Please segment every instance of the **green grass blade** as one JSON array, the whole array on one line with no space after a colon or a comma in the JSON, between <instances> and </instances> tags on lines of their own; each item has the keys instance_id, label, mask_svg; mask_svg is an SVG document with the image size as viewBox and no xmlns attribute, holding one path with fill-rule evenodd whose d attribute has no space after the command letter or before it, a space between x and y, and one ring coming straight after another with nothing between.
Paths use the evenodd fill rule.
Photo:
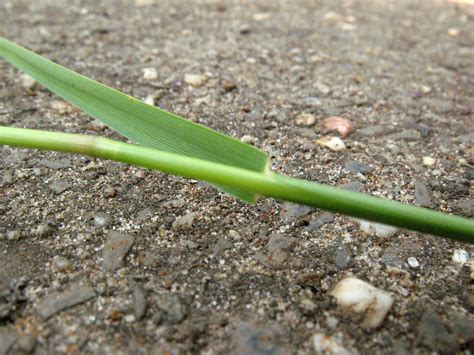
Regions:
<instances>
[{"instance_id":1,"label":"green grass blade","mask_svg":"<svg viewBox=\"0 0 474 355\"><path fill-rule=\"evenodd\" d=\"M269 160L265 153L251 146L241 142L231 137L185 119L176 115L146 104L136 99L61 66L37 54L0 37L0 56L10 63L28 74L44 86L110 127L138 144L148 147L232 166L257 172L265 172L268 168ZM249 202L254 202L257 196L249 191L217 185L223 190L239 198Z\"/></svg>"},{"instance_id":2,"label":"green grass blade","mask_svg":"<svg viewBox=\"0 0 474 355\"><path fill-rule=\"evenodd\" d=\"M262 173L175 154L115 141L102 137L33 130L0 126L0 143L29 148L43 149L82 154L123 162L186 177L237 188L266 196L295 202L340 213L436 235L473 244L474 240L474 221L469 219L438 212L429 209L407 205L397 202L383 199L364 194L266 172Z\"/></svg>"}]
</instances>

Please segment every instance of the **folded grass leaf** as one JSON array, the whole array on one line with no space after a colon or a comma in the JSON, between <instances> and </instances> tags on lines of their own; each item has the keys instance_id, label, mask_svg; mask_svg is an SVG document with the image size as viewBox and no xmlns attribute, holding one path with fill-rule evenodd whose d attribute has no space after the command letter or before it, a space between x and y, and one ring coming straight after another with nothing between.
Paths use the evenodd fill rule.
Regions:
<instances>
[{"instance_id":1,"label":"folded grass leaf","mask_svg":"<svg viewBox=\"0 0 474 355\"><path fill-rule=\"evenodd\" d=\"M249 145L239 141L231 137L145 103L61 66L37 54L0 37L0 55L7 61L24 71L44 86L126 137L139 144L148 147L233 166L258 172L265 172L268 168L269 161L265 153ZM256 195L240 189L235 189L219 186L224 190L248 202L255 201Z\"/></svg>"}]
</instances>

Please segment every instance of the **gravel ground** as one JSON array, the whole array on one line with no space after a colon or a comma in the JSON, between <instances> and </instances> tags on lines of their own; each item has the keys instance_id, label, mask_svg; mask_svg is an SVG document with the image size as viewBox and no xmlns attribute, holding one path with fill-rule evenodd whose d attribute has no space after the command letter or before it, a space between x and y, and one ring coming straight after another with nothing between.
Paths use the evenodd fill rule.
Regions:
<instances>
[{"instance_id":1,"label":"gravel ground","mask_svg":"<svg viewBox=\"0 0 474 355\"><path fill-rule=\"evenodd\" d=\"M0 353L112 353L201 354L368 353L473 353L474 341L473 246L412 232L376 226L317 210L263 198L251 207L205 184L111 162L64 154L0 147ZM152 1L40 1L0 1L0 34L81 73L178 114L256 145L271 156L274 169L286 174L473 217L474 5L460 1ZM2 61L0 65L0 121L5 125L101 135L117 139L123 138L42 88L31 84L16 70ZM323 130L323 120L336 115L353 123L353 132L342 132L336 147L321 138L339 134ZM345 296L356 297L357 306L344 306ZM343 286L353 282L362 288L357 294Z\"/></svg>"}]
</instances>

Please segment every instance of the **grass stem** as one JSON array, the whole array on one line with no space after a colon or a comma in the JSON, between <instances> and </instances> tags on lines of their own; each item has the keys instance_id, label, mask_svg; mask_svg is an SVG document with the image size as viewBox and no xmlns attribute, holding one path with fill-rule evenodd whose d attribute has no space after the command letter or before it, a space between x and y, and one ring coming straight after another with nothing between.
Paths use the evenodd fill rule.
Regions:
<instances>
[{"instance_id":1,"label":"grass stem","mask_svg":"<svg viewBox=\"0 0 474 355\"><path fill-rule=\"evenodd\" d=\"M135 145L116 141L101 137L26 129L0 126L0 144L29 148L58 151L79 154L131 164L189 178L202 180L212 183L245 190L269 197L290 201L343 214L444 237L463 242L474 243L474 220L438 212L425 208L417 207L375 197L369 195L284 176L274 173L261 173L245 169Z\"/></svg>"}]
</instances>

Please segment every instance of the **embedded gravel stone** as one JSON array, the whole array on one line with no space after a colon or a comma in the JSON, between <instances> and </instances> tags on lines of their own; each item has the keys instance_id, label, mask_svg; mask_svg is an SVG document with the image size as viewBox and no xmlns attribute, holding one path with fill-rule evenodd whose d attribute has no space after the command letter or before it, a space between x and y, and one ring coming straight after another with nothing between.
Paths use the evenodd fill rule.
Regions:
<instances>
[{"instance_id":1,"label":"embedded gravel stone","mask_svg":"<svg viewBox=\"0 0 474 355\"><path fill-rule=\"evenodd\" d=\"M416 181L415 184L415 201L417 205L424 207L433 208L434 204L432 200L432 193L428 186L424 183L420 181Z\"/></svg>"},{"instance_id":2,"label":"embedded gravel stone","mask_svg":"<svg viewBox=\"0 0 474 355\"><path fill-rule=\"evenodd\" d=\"M360 162L354 161L349 161L345 163L344 168L347 171L353 173L360 173L365 174L371 172L371 167L366 164Z\"/></svg>"},{"instance_id":3,"label":"embedded gravel stone","mask_svg":"<svg viewBox=\"0 0 474 355\"><path fill-rule=\"evenodd\" d=\"M325 212L327 213L323 213L317 217L314 221L310 222L308 226L305 227L305 231L309 232L310 233L315 231L319 229L324 225L333 222L335 218L333 214L329 213Z\"/></svg>"},{"instance_id":4,"label":"embedded gravel stone","mask_svg":"<svg viewBox=\"0 0 474 355\"><path fill-rule=\"evenodd\" d=\"M69 290L58 294L53 294L46 297L46 299L42 300L37 307L37 311L43 319L47 319L60 312L64 310L74 306L85 302L95 297L95 292L93 288L89 286L75 285L71 286Z\"/></svg>"},{"instance_id":5,"label":"embedded gravel stone","mask_svg":"<svg viewBox=\"0 0 474 355\"><path fill-rule=\"evenodd\" d=\"M180 217L174 221L172 225L174 229L178 230L183 229L190 229L198 217L196 213L192 212L190 212Z\"/></svg>"},{"instance_id":6,"label":"embedded gravel stone","mask_svg":"<svg viewBox=\"0 0 474 355\"><path fill-rule=\"evenodd\" d=\"M110 231L108 234L107 242L105 243L103 253L103 267L104 271L113 271L119 268L123 265L123 261L127 253L128 253L134 242L134 239L132 235L117 232L115 231Z\"/></svg>"},{"instance_id":7,"label":"embedded gravel stone","mask_svg":"<svg viewBox=\"0 0 474 355\"><path fill-rule=\"evenodd\" d=\"M69 183L63 180L55 180L50 184L50 188L52 189L54 193L59 195L60 194L69 189L72 185Z\"/></svg>"}]
</instances>

